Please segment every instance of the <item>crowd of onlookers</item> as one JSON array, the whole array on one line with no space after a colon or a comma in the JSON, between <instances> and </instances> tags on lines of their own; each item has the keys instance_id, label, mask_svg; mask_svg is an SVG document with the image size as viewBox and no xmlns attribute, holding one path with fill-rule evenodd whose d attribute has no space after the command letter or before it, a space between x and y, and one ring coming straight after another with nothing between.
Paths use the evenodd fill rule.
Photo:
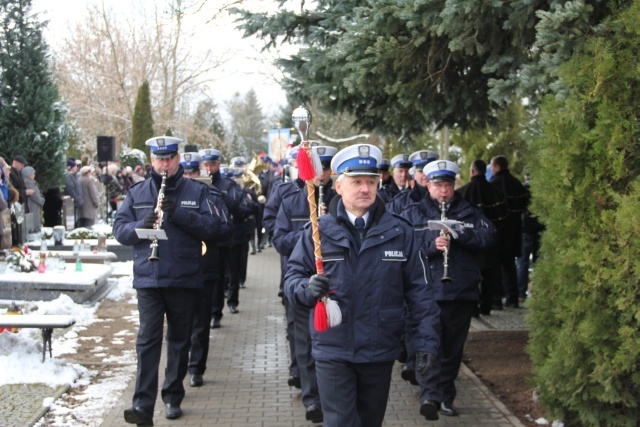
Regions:
<instances>
[{"instance_id":1,"label":"crowd of onlookers","mask_svg":"<svg viewBox=\"0 0 640 427\"><path fill-rule=\"evenodd\" d=\"M115 216L119 202L130 186L145 179L150 170L150 166L123 167L114 163L101 167L97 162L83 165L82 161L71 158L66 159L66 170L63 183L60 187L42 188L37 179L37 171L22 154L14 155L10 164L0 156L0 249L6 249L27 241L27 236L23 233L38 233L42 226L48 227L69 224L63 216L64 199L68 196L73 201L73 212L66 212L66 216L73 215L73 228L90 227L102 219L106 222ZM25 219L27 226L23 226Z\"/></svg>"}]
</instances>

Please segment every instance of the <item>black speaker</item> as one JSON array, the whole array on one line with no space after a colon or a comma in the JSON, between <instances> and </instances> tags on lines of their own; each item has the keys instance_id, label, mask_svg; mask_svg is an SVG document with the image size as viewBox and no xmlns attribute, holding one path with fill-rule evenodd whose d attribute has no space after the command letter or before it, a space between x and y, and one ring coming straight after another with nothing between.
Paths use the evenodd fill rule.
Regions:
<instances>
[{"instance_id":1,"label":"black speaker","mask_svg":"<svg viewBox=\"0 0 640 427\"><path fill-rule=\"evenodd\" d=\"M97 158L98 162L102 163L111 162L115 161L115 137L109 136L97 136Z\"/></svg>"}]
</instances>

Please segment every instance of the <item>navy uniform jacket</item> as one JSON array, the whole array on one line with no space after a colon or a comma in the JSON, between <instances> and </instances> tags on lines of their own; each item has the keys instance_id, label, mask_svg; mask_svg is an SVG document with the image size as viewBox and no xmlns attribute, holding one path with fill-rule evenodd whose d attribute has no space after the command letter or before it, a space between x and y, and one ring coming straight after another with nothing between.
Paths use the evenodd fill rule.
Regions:
<instances>
[{"instance_id":1,"label":"navy uniform jacket","mask_svg":"<svg viewBox=\"0 0 640 427\"><path fill-rule=\"evenodd\" d=\"M220 192L231 216L234 228L233 236L220 246L236 245L247 242L244 231L244 223L246 219L253 215L254 209L253 204L248 198L244 190L231 178L222 177L219 170L211 175L212 183Z\"/></svg>"},{"instance_id":2,"label":"navy uniform jacket","mask_svg":"<svg viewBox=\"0 0 640 427\"><path fill-rule=\"evenodd\" d=\"M218 280L220 275L219 260L219 245L228 246L228 242L233 233L233 227L222 193L212 184L209 188L209 193L211 198L213 209L213 214L220 217L220 230L214 239L204 241L207 247L207 251L201 258L201 262L204 280Z\"/></svg>"},{"instance_id":3,"label":"navy uniform jacket","mask_svg":"<svg viewBox=\"0 0 640 427\"><path fill-rule=\"evenodd\" d=\"M385 204L389 202L399 194L403 192L403 189L400 189L393 179L392 179L390 183L382 189L378 191L378 195L382 200Z\"/></svg>"},{"instance_id":4,"label":"navy uniform jacket","mask_svg":"<svg viewBox=\"0 0 640 427\"><path fill-rule=\"evenodd\" d=\"M158 253L161 261L153 262L148 260L151 240L138 238L135 228L143 228L143 219L156 207L161 178L157 172L152 171L152 178L131 186L125 199L115 218L113 229L114 236L119 243L133 246L134 258L134 274L133 285L135 289L176 287L181 288L202 288L203 282L200 265L201 251L201 241L215 238L220 229L220 217L214 214L208 188L205 184L183 177L183 169L181 165L177 173L167 179L165 190L165 198L173 200L176 204L176 209L170 217L164 216L162 227L166 232L168 240L159 240Z\"/></svg>"},{"instance_id":5,"label":"navy uniform jacket","mask_svg":"<svg viewBox=\"0 0 640 427\"><path fill-rule=\"evenodd\" d=\"M304 225L310 221L309 205L307 199L306 186L284 195L276 220L273 238L273 243L277 251L282 255L288 257L292 252L303 231ZM324 202L328 208L331 201L337 194L332 188L332 181L330 180L324 187ZM319 195L317 187L315 194L317 199Z\"/></svg>"},{"instance_id":6,"label":"navy uniform jacket","mask_svg":"<svg viewBox=\"0 0 640 427\"><path fill-rule=\"evenodd\" d=\"M405 302L408 307L415 340L415 350L437 354L439 343L438 333L440 311L434 300L432 287L427 284L425 267L426 259L420 252L411 227L403 218L387 213L381 200L377 199L375 211L370 214L370 225L359 252L341 203L342 198L338 196L332 200L328 213L319 219L320 236L325 275L330 276L331 298L338 302L343 316L342 324L320 333L313 328L313 309L310 316L310 326L312 338L312 355L317 360L330 360L356 363L387 362L400 358L401 340L405 326ZM296 304L313 308L316 302L307 294L308 278L316 272L311 235L311 227L307 225L290 258L284 287L287 297Z\"/></svg>"},{"instance_id":7,"label":"navy uniform jacket","mask_svg":"<svg viewBox=\"0 0 640 427\"><path fill-rule=\"evenodd\" d=\"M429 267L428 281L433 284L436 301L465 300L477 301L479 296L478 286L481 280L480 273L480 266L477 254L493 246L496 241L496 230L492 223L482 214L481 210L462 199L459 195L455 194L448 208L446 215L447 219L460 221L464 224L464 228L456 239L451 238L448 255L449 275L452 279L452 283L445 284L440 280L443 276L443 252L436 249L435 240L440 231L428 229L428 220L441 220L441 207L429 196L418 203L408 206L401 215L412 223L416 233L416 237L427 254Z\"/></svg>"},{"instance_id":8,"label":"navy uniform jacket","mask_svg":"<svg viewBox=\"0 0 640 427\"><path fill-rule=\"evenodd\" d=\"M416 183L413 188L407 191L402 192L398 194L391 200L387 202L385 206L388 211L397 214L401 214L404 209L411 204L420 202L427 194L427 189L424 187Z\"/></svg>"},{"instance_id":9,"label":"navy uniform jacket","mask_svg":"<svg viewBox=\"0 0 640 427\"><path fill-rule=\"evenodd\" d=\"M281 182L273 185L264 208L263 219L263 224L268 233L273 233L275 229L275 221L284 195L301 188L305 186L304 180L299 179L295 179L297 180Z\"/></svg>"}]
</instances>

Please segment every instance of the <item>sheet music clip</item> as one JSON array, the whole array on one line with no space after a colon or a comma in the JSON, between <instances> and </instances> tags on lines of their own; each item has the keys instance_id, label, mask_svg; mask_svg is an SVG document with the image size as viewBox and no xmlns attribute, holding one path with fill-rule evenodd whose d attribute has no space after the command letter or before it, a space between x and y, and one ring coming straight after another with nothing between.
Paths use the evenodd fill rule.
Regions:
<instances>
[{"instance_id":1,"label":"sheet music clip","mask_svg":"<svg viewBox=\"0 0 640 427\"><path fill-rule=\"evenodd\" d=\"M139 239L147 239L151 240L155 239L162 240L167 240L167 236L165 230L161 229L144 229L136 228L135 231Z\"/></svg>"},{"instance_id":2,"label":"sheet music clip","mask_svg":"<svg viewBox=\"0 0 640 427\"><path fill-rule=\"evenodd\" d=\"M458 239L458 231L463 229L462 223L460 221L452 220L428 220L428 226L429 230L440 230L445 229L449 231L454 239Z\"/></svg>"}]
</instances>

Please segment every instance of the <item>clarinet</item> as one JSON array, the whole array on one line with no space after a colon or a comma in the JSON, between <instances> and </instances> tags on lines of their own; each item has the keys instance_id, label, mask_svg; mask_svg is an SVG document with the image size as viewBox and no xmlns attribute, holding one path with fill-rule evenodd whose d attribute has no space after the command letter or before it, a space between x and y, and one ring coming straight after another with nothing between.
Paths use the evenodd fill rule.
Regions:
<instances>
[{"instance_id":1,"label":"clarinet","mask_svg":"<svg viewBox=\"0 0 640 427\"><path fill-rule=\"evenodd\" d=\"M324 198L324 184L322 181L319 185L318 199L317 214L318 218L324 214L325 207Z\"/></svg>"},{"instance_id":2,"label":"clarinet","mask_svg":"<svg viewBox=\"0 0 640 427\"><path fill-rule=\"evenodd\" d=\"M448 266L449 244L446 245L443 251L443 276L441 280L444 283L451 283L452 279L448 273ZM443 196L441 206L441 221L447 221L446 214L446 210L447 208L446 203L446 199ZM448 235L444 232L444 229L441 229L440 236L444 236Z\"/></svg>"},{"instance_id":3,"label":"clarinet","mask_svg":"<svg viewBox=\"0 0 640 427\"><path fill-rule=\"evenodd\" d=\"M162 179L161 184L158 195L157 203L154 211L158 216L158 222L154 225L154 229L158 230L162 228L163 218L162 202L163 202L165 195L165 191L167 175L166 171L162 173ZM150 246L151 250L151 254L148 259L150 261L159 261L158 250L159 243L157 238L154 238Z\"/></svg>"}]
</instances>

